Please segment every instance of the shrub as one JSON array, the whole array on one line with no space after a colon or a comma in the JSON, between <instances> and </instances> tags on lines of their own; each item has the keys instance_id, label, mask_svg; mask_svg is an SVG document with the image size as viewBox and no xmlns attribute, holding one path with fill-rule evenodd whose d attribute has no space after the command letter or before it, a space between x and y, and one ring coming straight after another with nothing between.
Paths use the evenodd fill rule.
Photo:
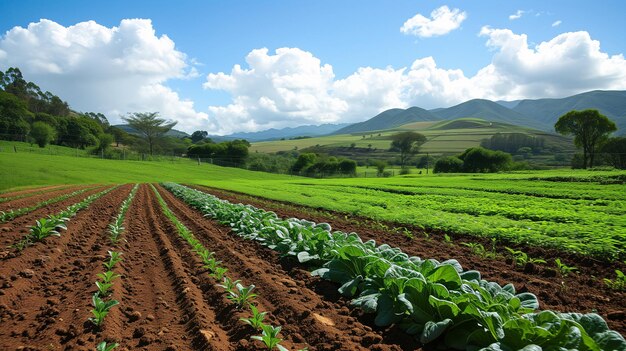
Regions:
<instances>
[{"instance_id":1,"label":"shrub","mask_svg":"<svg viewBox=\"0 0 626 351\"><path fill-rule=\"evenodd\" d=\"M463 161L457 157L453 156L448 156L450 157L445 157L438 160L435 164L434 173L458 173L462 171L463 165Z\"/></svg>"}]
</instances>

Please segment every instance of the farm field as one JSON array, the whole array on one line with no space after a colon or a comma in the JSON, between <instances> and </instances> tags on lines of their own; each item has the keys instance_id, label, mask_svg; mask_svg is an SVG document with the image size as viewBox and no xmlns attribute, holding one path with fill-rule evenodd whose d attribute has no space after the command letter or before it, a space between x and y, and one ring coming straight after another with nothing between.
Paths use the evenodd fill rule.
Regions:
<instances>
[{"instance_id":1,"label":"farm field","mask_svg":"<svg viewBox=\"0 0 626 351\"><path fill-rule=\"evenodd\" d=\"M445 337L412 336L403 332L414 316L395 324L352 304L363 284L355 285L352 297L340 288L344 282L333 276L310 272L326 264L318 258L289 254L266 239L248 235L248 217L206 198L206 206L185 198L176 185L141 184L136 188L119 179L122 168L134 182L155 182L169 178L235 203L244 203L277 213L280 218L300 218L330 225L333 230L358 234L363 242L370 240L395 247L410 256L436 260L437 267L454 267L473 289L481 289L472 270L480 272L480 278L510 288L524 300L536 295L539 308L560 312L598 313L612 329L625 336L626 293L605 283L604 278L616 283L615 270L626 271L622 253L625 172L605 171L562 171L483 175L417 176L369 179L314 179L280 176L182 161L174 163L94 160L59 156L30 155L3 159L14 170L7 183L25 186L49 165L65 161L63 168L48 168L46 186L11 189L3 183L0 195L0 210L20 212L0 225L0 349L92 349L102 341L119 343L123 348L155 350L253 350L263 345L250 337L261 333L239 319L250 318L250 310L237 307L220 284L222 279L241 280L242 288L254 286L254 305L264 312L267 325L283 327L279 335L286 349L333 350L420 350L423 342L450 347ZM103 301L118 301L99 328L92 323L93 295L111 252L120 252L122 260L109 272L118 276ZM66 213L68 206L74 208L57 230L60 235L25 241L31 227L44 217ZM463 308L455 316L431 315L442 329L471 317ZM515 318L535 308L532 298L526 308L511 302L502 318ZM546 259L529 263L506 250L507 245L528 255L526 259ZM41 162L41 170L13 167L13 163ZM573 322L568 315L550 314L566 325ZM465 304L433 290L435 295L454 304ZM557 258L576 271L570 272L556 266ZM440 280L451 291L457 288L452 277L447 283ZM305 246L312 238L295 241Z\"/></svg>"}]
</instances>

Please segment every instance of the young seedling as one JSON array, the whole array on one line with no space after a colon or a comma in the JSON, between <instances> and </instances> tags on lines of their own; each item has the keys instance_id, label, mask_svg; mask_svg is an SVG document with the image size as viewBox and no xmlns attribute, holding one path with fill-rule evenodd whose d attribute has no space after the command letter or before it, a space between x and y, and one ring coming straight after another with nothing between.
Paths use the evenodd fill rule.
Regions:
<instances>
[{"instance_id":1,"label":"young seedling","mask_svg":"<svg viewBox=\"0 0 626 351\"><path fill-rule=\"evenodd\" d=\"M104 319L109 312L111 308L120 303L116 300L112 300L106 301L102 300L97 293L92 296L92 303L95 308L91 311L94 316L88 320L97 326L99 326L103 323Z\"/></svg>"},{"instance_id":2,"label":"young seedling","mask_svg":"<svg viewBox=\"0 0 626 351\"><path fill-rule=\"evenodd\" d=\"M603 281L610 289L621 291L626 290L626 276L623 272L619 270L615 270L616 276L615 280L605 278Z\"/></svg>"},{"instance_id":3,"label":"young seedling","mask_svg":"<svg viewBox=\"0 0 626 351\"><path fill-rule=\"evenodd\" d=\"M122 260L120 252L108 251L109 256L109 260L103 263L104 267L109 271L113 269L116 264Z\"/></svg>"},{"instance_id":4,"label":"young seedling","mask_svg":"<svg viewBox=\"0 0 626 351\"><path fill-rule=\"evenodd\" d=\"M263 325L264 325L263 321L267 312L259 312L256 306L252 304L250 304L250 309L252 313L252 317L250 318L240 318L240 320L248 324L254 328L256 330L261 330Z\"/></svg>"},{"instance_id":5,"label":"young seedling","mask_svg":"<svg viewBox=\"0 0 626 351\"><path fill-rule=\"evenodd\" d=\"M96 283L95 283L98 289L98 290L97 294L101 297L105 297L109 295L111 292L110 290L113 284L112 283L108 283L96 281Z\"/></svg>"},{"instance_id":6,"label":"young seedling","mask_svg":"<svg viewBox=\"0 0 626 351\"><path fill-rule=\"evenodd\" d=\"M571 273L578 270L577 267L571 266L569 266L561 262L561 261L558 257L556 260L555 258L555 263L557 266L562 276L566 276Z\"/></svg>"},{"instance_id":7,"label":"young seedling","mask_svg":"<svg viewBox=\"0 0 626 351\"><path fill-rule=\"evenodd\" d=\"M525 252L519 250L515 250L511 248L507 247L505 249L511 253L515 265L522 267L529 263L537 264L540 263L546 263L546 261L542 259L538 259L529 257Z\"/></svg>"},{"instance_id":8,"label":"young seedling","mask_svg":"<svg viewBox=\"0 0 626 351\"><path fill-rule=\"evenodd\" d=\"M116 274L112 271L108 271L103 273L98 273L97 276L98 277L102 280L103 283L111 283L112 281L121 276L118 274Z\"/></svg>"},{"instance_id":9,"label":"young seedling","mask_svg":"<svg viewBox=\"0 0 626 351\"><path fill-rule=\"evenodd\" d=\"M223 284L218 284L216 285L223 288L227 291L232 291L234 290L236 285L240 283L240 280L237 280L233 281L229 278L228 277L224 277L223 280Z\"/></svg>"},{"instance_id":10,"label":"young seedling","mask_svg":"<svg viewBox=\"0 0 626 351\"><path fill-rule=\"evenodd\" d=\"M261 327L262 331L262 335L258 336L252 336L253 339L262 341L264 343L268 350L272 350L275 348L281 351L286 351L288 350L279 343L283 340L277 336L281 330L280 326L275 327L268 325L263 324Z\"/></svg>"},{"instance_id":11,"label":"young seedling","mask_svg":"<svg viewBox=\"0 0 626 351\"><path fill-rule=\"evenodd\" d=\"M227 292L228 293L227 298L235 303L238 309L242 309L245 305L250 304L257 295L251 292L256 286L252 285L245 287L241 284L237 283L234 289Z\"/></svg>"},{"instance_id":12,"label":"young seedling","mask_svg":"<svg viewBox=\"0 0 626 351\"><path fill-rule=\"evenodd\" d=\"M444 234L444 241L447 243L452 243L452 239L451 238L448 234Z\"/></svg>"},{"instance_id":13,"label":"young seedling","mask_svg":"<svg viewBox=\"0 0 626 351\"><path fill-rule=\"evenodd\" d=\"M118 347L120 345L116 343L111 343L109 344L105 341L103 341L96 346L96 351L110 351Z\"/></svg>"},{"instance_id":14,"label":"young seedling","mask_svg":"<svg viewBox=\"0 0 626 351\"><path fill-rule=\"evenodd\" d=\"M228 269L223 267L216 267L212 272L210 275L210 276L219 281L219 280L223 280L222 279L227 271L228 271Z\"/></svg>"},{"instance_id":15,"label":"young seedling","mask_svg":"<svg viewBox=\"0 0 626 351\"><path fill-rule=\"evenodd\" d=\"M43 218L36 221L35 225L31 226L29 232L30 232L29 236L32 241L40 241L50 236L60 236L60 233L56 229L57 227L62 229L66 229L65 224L59 224L54 221L52 221L48 218Z\"/></svg>"}]
</instances>

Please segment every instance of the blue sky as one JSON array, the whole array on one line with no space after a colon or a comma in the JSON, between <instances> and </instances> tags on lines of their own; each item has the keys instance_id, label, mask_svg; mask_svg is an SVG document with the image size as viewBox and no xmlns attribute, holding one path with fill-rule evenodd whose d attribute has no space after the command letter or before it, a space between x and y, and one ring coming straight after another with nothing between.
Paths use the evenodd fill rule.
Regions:
<instances>
[{"instance_id":1,"label":"blue sky","mask_svg":"<svg viewBox=\"0 0 626 351\"><path fill-rule=\"evenodd\" d=\"M205 129L215 133L258 130L273 127L364 120L387 108L417 105L425 108L444 107L473 98L509 99L565 96L590 89L626 89L623 57L626 5L625 1L416 1L105 1L100 2L56 1L0 1L0 69L18 65L28 79L60 95L76 109L104 112L115 122L121 114L140 109L161 111L164 116L179 120L183 130ZM99 34L120 26L122 19L151 19L134 28L154 29L154 38L144 39L118 33L112 36L131 48L139 43L148 57L139 58L142 64L156 56L154 65L165 68L160 72L149 70L132 71L132 81L107 70L118 66L101 61L89 67L90 53L65 43L79 36L83 41L92 32L76 28L62 44L49 40L49 33L64 33L64 29L82 22L95 21ZM400 32L403 24L418 14L431 19L431 12L444 6L465 18L443 35L423 36ZM90 46L91 52L97 51L100 59L108 58L115 64L126 51L117 47L112 52L108 35L102 34L105 39ZM16 27L27 28L30 23L40 24L40 18L54 22L34 27L29 35L38 39L31 42L11 31ZM141 94L107 94L104 87L116 92L134 86ZM245 58L255 50L264 48L269 51L253 54L259 67L251 67ZM553 67L568 57L577 61L562 69ZM236 64L251 72L236 74L231 72ZM525 35L527 45L508 46ZM411 68L414 62L429 57L433 59ZM536 46L542 43L551 43L540 53ZM172 43L157 43L164 34ZM53 67L41 63L46 60L59 63ZM132 66L133 62L125 56L123 61ZM279 54L278 48L290 48ZM550 50L556 52L553 63Z\"/></svg>"}]
</instances>

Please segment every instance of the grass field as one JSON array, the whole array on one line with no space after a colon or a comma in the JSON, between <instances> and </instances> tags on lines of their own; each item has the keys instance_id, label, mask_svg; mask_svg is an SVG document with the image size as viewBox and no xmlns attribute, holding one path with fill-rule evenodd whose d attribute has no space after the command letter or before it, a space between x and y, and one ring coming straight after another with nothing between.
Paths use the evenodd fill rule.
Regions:
<instances>
[{"instance_id":1,"label":"grass field","mask_svg":"<svg viewBox=\"0 0 626 351\"><path fill-rule=\"evenodd\" d=\"M152 182L171 181L204 185L297 204L413 226L459 234L496 238L510 242L557 248L614 259L624 259L626 246L626 187L623 183L626 171L576 171L566 170L487 175L415 175L389 178L315 179L278 175L195 163L184 159L166 162L119 161L33 154L0 153L0 190L23 186L55 184ZM623 184L607 184L620 178Z\"/></svg>"}]
</instances>

